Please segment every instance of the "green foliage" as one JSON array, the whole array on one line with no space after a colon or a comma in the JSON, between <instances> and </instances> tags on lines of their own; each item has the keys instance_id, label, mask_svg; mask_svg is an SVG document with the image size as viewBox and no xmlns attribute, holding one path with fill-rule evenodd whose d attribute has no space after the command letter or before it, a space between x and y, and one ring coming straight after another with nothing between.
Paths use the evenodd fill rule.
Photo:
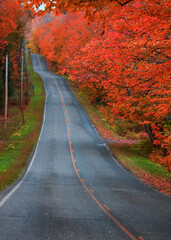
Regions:
<instances>
[{"instance_id":1,"label":"green foliage","mask_svg":"<svg viewBox=\"0 0 171 240\"><path fill-rule=\"evenodd\" d=\"M168 117L164 122L164 124L170 131L171 129L171 115L169 116Z\"/></svg>"},{"instance_id":2,"label":"green foliage","mask_svg":"<svg viewBox=\"0 0 171 240\"><path fill-rule=\"evenodd\" d=\"M38 74L34 73L31 66L29 66L28 69L30 77L29 80L30 84L34 84L35 87L34 92L34 96L30 95L31 96L30 103L24 111L25 124L22 123L21 118L21 113L19 109L14 111L15 106L10 107L10 113L14 112L14 116L10 120L10 129L8 124L7 132L8 130L11 133L6 133L3 137L7 139L7 140L0 154L0 190L4 189L8 185L15 181L21 173L25 167L27 163L29 157L37 141L39 135L43 113L44 105L44 100L45 96L44 91L42 80ZM5 133L1 132L2 136ZM29 56L29 62L31 61ZM12 128L13 132L11 130Z\"/></svg>"},{"instance_id":3,"label":"green foliage","mask_svg":"<svg viewBox=\"0 0 171 240\"><path fill-rule=\"evenodd\" d=\"M3 102L4 98L4 93L3 95L4 91L4 80L3 82L4 76L3 72L0 68L0 113L1 115L4 104L4 100Z\"/></svg>"},{"instance_id":4,"label":"green foliage","mask_svg":"<svg viewBox=\"0 0 171 240\"><path fill-rule=\"evenodd\" d=\"M141 170L159 177L163 177L169 179L171 179L171 173L170 173L157 163L150 161L150 159L148 157L141 155L134 150L128 146L120 146L112 145L110 146L112 150L127 168L136 173L137 173L136 170L139 169ZM137 143L137 147L138 149L138 145ZM140 144L142 147L143 145L142 143L142 145ZM142 142L144 142L143 140ZM147 142L146 143L147 145Z\"/></svg>"},{"instance_id":5,"label":"green foliage","mask_svg":"<svg viewBox=\"0 0 171 240\"><path fill-rule=\"evenodd\" d=\"M141 155L144 156L148 157L151 152L153 148L154 147L149 138L145 139L144 139L139 142L138 143L131 146L130 145L130 149L136 152L136 153Z\"/></svg>"},{"instance_id":6,"label":"green foliage","mask_svg":"<svg viewBox=\"0 0 171 240\"><path fill-rule=\"evenodd\" d=\"M132 138L136 135L134 134L133 133L138 133L142 131L142 127L139 125L126 120L116 119L114 123L114 125L113 130L119 135L124 137L126 136L130 136L128 137ZM132 136L131 134L132 133Z\"/></svg>"}]
</instances>

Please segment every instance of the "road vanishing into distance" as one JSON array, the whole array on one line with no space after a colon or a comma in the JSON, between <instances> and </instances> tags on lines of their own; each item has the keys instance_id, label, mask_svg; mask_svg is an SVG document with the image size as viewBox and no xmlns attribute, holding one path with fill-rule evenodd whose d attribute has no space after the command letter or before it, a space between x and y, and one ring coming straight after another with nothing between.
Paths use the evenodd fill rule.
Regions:
<instances>
[{"instance_id":1,"label":"road vanishing into distance","mask_svg":"<svg viewBox=\"0 0 171 240\"><path fill-rule=\"evenodd\" d=\"M120 165L111 154L105 142L99 135L89 119L86 113L78 102L65 81L61 76L52 73L48 70L45 60L39 55L33 54L32 59L34 70L42 77L46 92L46 98L43 123L41 132L37 146L24 176L12 189L1 198L0 205L0 240L7 240L110 240L171 240L171 199L140 182L131 174Z\"/></svg>"}]
</instances>

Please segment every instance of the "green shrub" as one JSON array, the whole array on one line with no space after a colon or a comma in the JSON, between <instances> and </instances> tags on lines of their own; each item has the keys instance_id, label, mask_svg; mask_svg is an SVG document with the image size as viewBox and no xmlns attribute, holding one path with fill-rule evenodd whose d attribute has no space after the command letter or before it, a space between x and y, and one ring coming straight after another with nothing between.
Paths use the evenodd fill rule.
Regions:
<instances>
[{"instance_id":1,"label":"green shrub","mask_svg":"<svg viewBox=\"0 0 171 240\"><path fill-rule=\"evenodd\" d=\"M153 144L151 142L149 138L145 139L144 139L139 142L138 143L131 146L130 147L131 150L143 156L148 156L151 152L153 148Z\"/></svg>"},{"instance_id":2,"label":"green shrub","mask_svg":"<svg viewBox=\"0 0 171 240\"><path fill-rule=\"evenodd\" d=\"M116 119L114 123L114 125L113 130L118 134L121 136L129 136L129 134L132 135L128 132L138 133L142 131L142 127L139 125L135 123L129 122L131 121Z\"/></svg>"}]
</instances>

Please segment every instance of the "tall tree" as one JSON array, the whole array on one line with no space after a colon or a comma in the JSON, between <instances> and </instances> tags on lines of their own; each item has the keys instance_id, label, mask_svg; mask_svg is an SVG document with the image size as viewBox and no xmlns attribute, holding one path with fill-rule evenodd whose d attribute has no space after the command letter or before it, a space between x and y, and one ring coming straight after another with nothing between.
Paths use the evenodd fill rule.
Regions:
<instances>
[{"instance_id":1,"label":"tall tree","mask_svg":"<svg viewBox=\"0 0 171 240\"><path fill-rule=\"evenodd\" d=\"M21 38L23 37L24 28L23 23L23 19L25 15L21 6L18 2L17 0L0 0L0 105L4 104L3 103L2 99L4 98L4 81L5 75L4 77L5 70L4 72L5 66L5 60L6 52L8 52L9 56L10 71L9 74L9 94L12 94L14 81L18 78L18 60L19 56L18 52L19 46L21 42Z\"/></svg>"}]
</instances>

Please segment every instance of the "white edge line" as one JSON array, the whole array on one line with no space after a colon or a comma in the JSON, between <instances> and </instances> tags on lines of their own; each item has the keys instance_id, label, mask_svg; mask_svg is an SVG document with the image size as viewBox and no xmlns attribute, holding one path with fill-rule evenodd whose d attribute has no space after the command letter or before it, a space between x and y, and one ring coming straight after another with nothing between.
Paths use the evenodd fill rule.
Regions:
<instances>
[{"instance_id":1,"label":"white edge line","mask_svg":"<svg viewBox=\"0 0 171 240\"><path fill-rule=\"evenodd\" d=\"M47 97L46 95L45 101L44 112L43 117L43 121L41 130L38 140L36 147L36 148L33 155L31 160L23 177L15 187L4 197L2 199L0 202L0 208L2 207L5 202L9 199L20 186L23 182L25 178L28 174L32 166L35 159L36 154L38 149L40 140L44 127L45 122L46 108Z\"/></svg>"}]
</instances>

